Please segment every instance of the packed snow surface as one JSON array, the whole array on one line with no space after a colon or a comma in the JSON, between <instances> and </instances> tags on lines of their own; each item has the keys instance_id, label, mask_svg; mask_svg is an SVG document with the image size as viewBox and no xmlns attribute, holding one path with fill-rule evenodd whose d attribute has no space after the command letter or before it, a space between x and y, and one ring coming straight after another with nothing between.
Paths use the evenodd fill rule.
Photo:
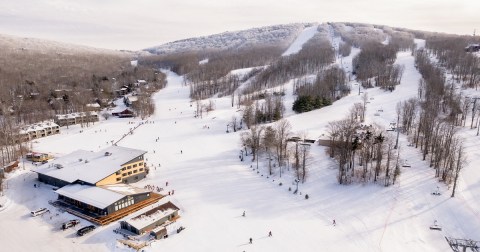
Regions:
<instances>
[{"instance_id":1,"label":"packed snow surface","mask_svg":"<svg viewBox=\"0 0 480 252\"><path fill-rule=\"evenodd\" d=\"M302 49L303 44L315 36L316 33L318 33L318 25L314 25L304 29L302 32L282 55L282 56L286 56L297 53Z\"/></svg>"}]
</instances>

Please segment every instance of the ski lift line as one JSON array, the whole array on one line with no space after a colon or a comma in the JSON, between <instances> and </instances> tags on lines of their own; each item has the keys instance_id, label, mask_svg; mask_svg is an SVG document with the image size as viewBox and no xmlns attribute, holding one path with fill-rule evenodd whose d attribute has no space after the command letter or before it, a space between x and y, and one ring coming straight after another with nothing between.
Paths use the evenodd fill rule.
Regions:
<instances>
[{"instance_id":1,"label":"ski lift line","mask_svg":"<svg viewBox=\"0 0 480 252\"><path fill-rule=\"evenodd\" d=\"M395 208L398 201L397 197L398 195L398 188L396 188L394 192L394 202L390 210L386 219L385 220L384 226L381 237L379 241L379 249L382 250L381 245L385 233L388 225L389 224L389 220Z\"/></svg>"},{"instance_id":2,"label":"ski lift line","mask_svg":"<svg viewBox=\"0 0 480 252\"><path fill-rule=\"evenodd\" d=\"M456 198L462 202L462 204L466 205L466 206L478 220L480 223L480 214L472 208L468 202L464 199L463 195L458 195Z\"/></svg>"}]
</instances>

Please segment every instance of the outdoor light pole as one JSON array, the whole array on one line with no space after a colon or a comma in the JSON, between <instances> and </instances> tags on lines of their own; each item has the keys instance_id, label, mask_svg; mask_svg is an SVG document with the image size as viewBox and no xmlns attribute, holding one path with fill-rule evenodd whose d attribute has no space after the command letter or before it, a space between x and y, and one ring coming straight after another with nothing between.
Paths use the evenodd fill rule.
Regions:
<instances>
[{"instance_id":1,"label":"outdoor light pole","mask_svg":"<svg viewBox=\"0 0 480 252\"><path fill-rule=\"evenodd\" d=\"M298 193L298 185L300 181L299 179L295 179L296 185L296 191L295 189L294 194Z\"/></svg>"}]
</instances>

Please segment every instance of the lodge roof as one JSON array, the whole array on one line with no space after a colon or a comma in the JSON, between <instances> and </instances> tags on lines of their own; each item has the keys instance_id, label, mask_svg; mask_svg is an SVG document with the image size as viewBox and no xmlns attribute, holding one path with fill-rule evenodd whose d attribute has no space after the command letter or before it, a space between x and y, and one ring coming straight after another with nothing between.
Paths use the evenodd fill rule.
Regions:
<instances>
[{"instance_id":1,"label":"lodge roof","mask_svg":"<svg viewBox=\"0 0 480 252\"><path fill-rule=\"evenodd\" d=\"M73 185L68 185L56 190L56 193L67 197L73 199L80 201L89 205L94 206L98 208L103 209L109 206L118 201L126 196L140 194L144 193L148 193L150 191L123 184L110 185L102 186L92 186L88 185L72 184Z\"/></svg>"},{"instance_id":2,"label":"lodge roof","mask_svg":"<svg viewBox=\"0 0 480 252\"><path fill-rule=\"evenodd\" d=\"M50 162L39 167L35 172L65 181L69 183L72 183L78 180L86 182L91 184L95 184L103 179L119 170L121 166L141 155L145 154L146 151L118 146L112 146L97 152L93 152L82 150L78 150Z\"/></svg>"}]
</instances>

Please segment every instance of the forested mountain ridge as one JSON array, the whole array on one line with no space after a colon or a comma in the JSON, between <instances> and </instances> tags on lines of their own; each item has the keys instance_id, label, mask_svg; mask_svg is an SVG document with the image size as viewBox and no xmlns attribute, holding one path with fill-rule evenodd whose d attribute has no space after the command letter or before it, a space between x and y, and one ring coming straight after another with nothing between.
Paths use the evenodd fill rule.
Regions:
<instances>
[{"instance_id":1,"label":"forested mountain ridge","mask_svg":"<svg viewBox=\"0 0 480 252\"><path fill-rule=\"evenodd\" d=\"M207 36L185 39L171 42L157 46L151 47L143 50L157 54L165 54L186 52L208 50L225 50L230 49L235 50L253 46L279 46L284 47L288 46L305 27L313 25L306 23L304 24L290 24L269 26L238 31L226 32Z\"/></svg>"}]
</instances>

